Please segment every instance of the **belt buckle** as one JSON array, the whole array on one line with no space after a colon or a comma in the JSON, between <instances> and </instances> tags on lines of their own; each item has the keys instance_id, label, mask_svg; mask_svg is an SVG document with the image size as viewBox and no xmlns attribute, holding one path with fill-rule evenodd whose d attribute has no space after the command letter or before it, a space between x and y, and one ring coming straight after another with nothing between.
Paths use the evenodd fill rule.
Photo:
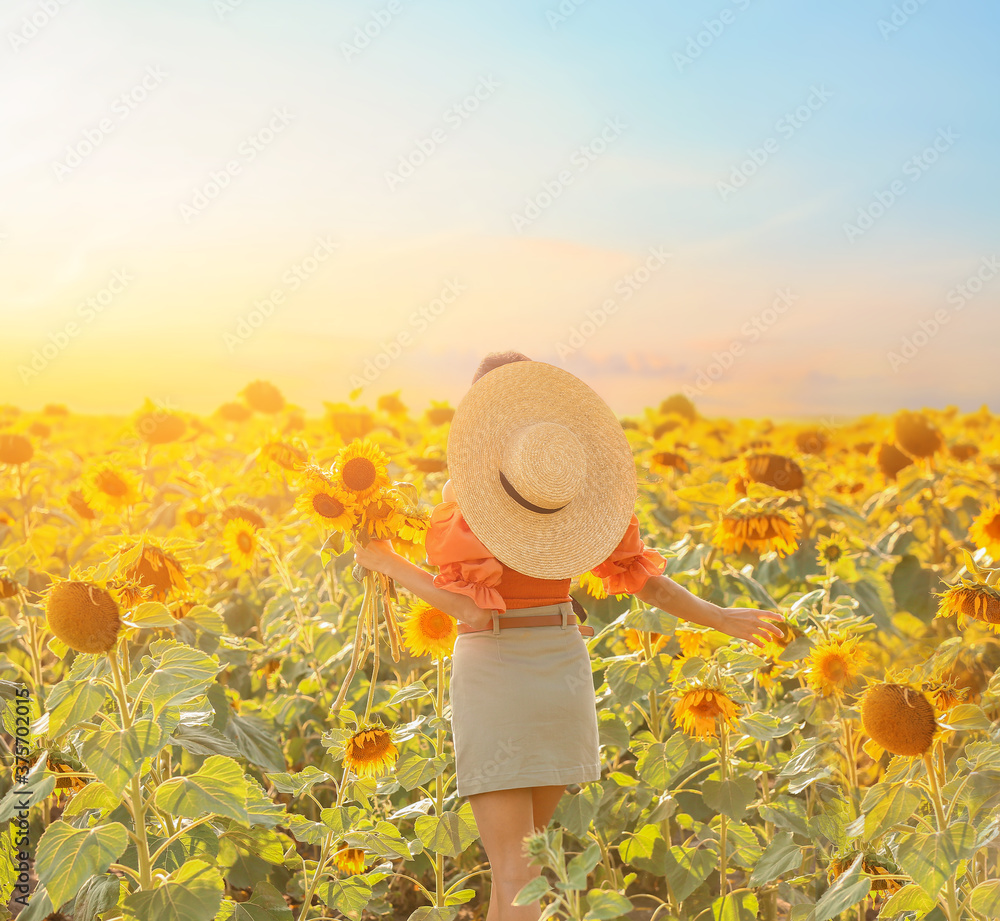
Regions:
<instances>
[{"instance_id":1,"label":"belt buckle","mask_svg":"<svg viewBox=\"0 0 1000 921\"><path fill-rule=\"evenodd\" d=\"M561 606L560 610L562 619L561 628L564 632L567 628L568 624L568 613L566 610L565 606Z\"/></svg>"},{"instance_id":2,"label":"belt buckle","mask_svg":"<svg viewBox=\"0 0 1000 921\"><path fill-rule=\"evenodd\" d=\"M494 608L491 612L492 618L492 634L495 636L500 636L499 612Z\"/></svg>"}]
</instances>

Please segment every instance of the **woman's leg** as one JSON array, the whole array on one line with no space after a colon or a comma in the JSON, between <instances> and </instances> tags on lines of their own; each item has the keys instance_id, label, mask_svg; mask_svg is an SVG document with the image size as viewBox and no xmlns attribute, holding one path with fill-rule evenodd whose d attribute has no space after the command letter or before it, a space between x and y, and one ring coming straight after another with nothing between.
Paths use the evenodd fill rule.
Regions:
<instances>
[{"instance_id":1,"label":"woman's leg","mask_svg":"<svg viewBox=\"0 0 1000 921\"><path fill-rule=\"evenodd\" d=\"M566 784L531 787L534 827L543 830L547 827L566 788Z\"/></svg>"},{"instance_id":2,"label":"woman's leg","mask_svg":"<svg viewBox=\"0 0 1000 921\"><path fill-rule=\"evenodd\" d=\"M540 866L529 866L527 857L522 853L523 839L533 832L533 811L532 788L517 788L484 792L467 796L491 867L492 883L490 903L486 921L537 921L541 913L539 900L523 906L512 906L511 902L521 888L540 874Z\"/></svg>"}]
</instances>

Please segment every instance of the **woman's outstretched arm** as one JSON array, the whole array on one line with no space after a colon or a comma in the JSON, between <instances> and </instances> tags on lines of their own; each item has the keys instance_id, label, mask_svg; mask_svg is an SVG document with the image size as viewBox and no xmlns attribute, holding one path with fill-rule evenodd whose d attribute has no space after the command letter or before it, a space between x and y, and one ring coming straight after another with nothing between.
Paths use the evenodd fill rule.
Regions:
<instances>
[{"instance_id":1,"label":"woman's outstretched arm","mask_svg":"<svg viewBox=\"0 0 1000 921\"><path fill-rule=\"evenodd\" d=\"M646 603L687 621L712 628L728 635L753 642L756 646L763 646L766 640L782 636L782 630L769 620L784 621L783 615L772 611L746 608L722 608L695 595L665 575L657 575L649 578L635 596Z\"/></svg>"},{"instance_id":2,"label":"woman's outstretched arm","mask_svg":"<svg viewBox=\"0 0 1000 921\"><path fill-rule=\"evenodd\" d=\"M477 630L489 626L492 622L492 612L480 608L471 597L433 585L433 575L396 552L388 540L370 540L366 547L355 544L355 560L364 567L390 576L394 581L436 608Z\"/></svg>"}]
</instances>

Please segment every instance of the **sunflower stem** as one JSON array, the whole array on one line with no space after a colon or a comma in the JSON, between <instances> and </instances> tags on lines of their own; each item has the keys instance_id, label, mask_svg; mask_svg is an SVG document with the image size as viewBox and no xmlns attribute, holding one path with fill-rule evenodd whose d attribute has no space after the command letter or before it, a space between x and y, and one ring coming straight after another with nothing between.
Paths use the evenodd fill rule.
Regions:
<instances>
[{"instance_id":1,"label":"sunflower stem","mask_svg":"<svg viewBox=\"0 0 1000 921\"><path fill-rule=\"evenodd\" d=\"M947 820L943 805L940 785L933 759L932 753L928 751L923 753L923 759L929 776L932 796L939 833L944 832L947 826ZM946 881L946 903L945 910L948 921L959 921L955 884L955 872L953 871Z\"/></svg>"},{"instance_id":2,"label":"sunflower stem","mask_svg":"<svg viewBox=\"0 0 1000 921\"><path fill-rule=\"evenodd\" d=\"M724 812L720 812L720 897L726 897L727 883L727 817ZM722 719L720 723L720 767L723 787L728 779L728 737L726 720Z\"/></svg>"},{"instance_id":3,"label":"sunflower stem","mask_svg":"<svg viewBox=\"0 0 1000 921\"><path fill-rule=\"evenodd\" d=\"M25 615L29 630L29 650L32 663L32 670L35 684L34 693L38 698L39 704L39 713L44 712L45 706L45 692L42 671L38 632L32 617Z\"/></svg>"},{"instance_id":4,"label":"sunflower stem","mask_svg":"<svg viewBox=\"0 0 1000 921\"><path fill-rule=\"evenodd\" d=\"M656 689L652 687L648 695L649 703L649 727L652 734L657 741L661 741L660 735L659 712ZM641 630L638 632L645 655L645 659L647 666L652 657L652 646L649 631Z\"/></svg>"},{"instance_id":5,"label":"sunflower stem","mask_svg":"<svg viewBox=\"0 0 1000 921\"><path fill-rule=\"evenodd\" d=\"M443 719L443 710L444 668L443 657L439 656L436 661L437 669L437 682L435 706L437 718L439 722L436 737L436 756L441 756L444 743L444 730L440 724ZM436 907L443 908L445 899L444 882L444 855L438 852L435 856ZM443 812L443 779L440 771L436 777L436 815L441 816Z\"/></svg>"},{"instance_id":6,"label":"sunflower stem","mask_svg":"<svg viewBox=\"0 0 1000 921\"><path fill-rule=\"evenodd\" d=\"M364 723L367 724L373 700L375 687L377 682L379 663L379 640L378 617L377 593L374 574L370 572L365 577L366 595L371 594L369 608L370 624L373 647L373 666L364 718Z\"/></svg>"}]
</instances>

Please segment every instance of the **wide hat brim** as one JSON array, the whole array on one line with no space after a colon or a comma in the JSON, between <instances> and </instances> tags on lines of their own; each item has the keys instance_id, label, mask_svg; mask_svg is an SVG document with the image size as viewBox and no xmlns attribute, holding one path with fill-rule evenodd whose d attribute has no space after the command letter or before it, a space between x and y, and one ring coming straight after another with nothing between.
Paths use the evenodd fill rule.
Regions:
<instances>
[{"instance_id":1,"label":"wide hat brim","mask_svg":"<svg viewBox=\"0 0 1000 921\"><path fill-rule=\"evenodd\" d=\"M576 376L553 365L537 361L513 361L484 374L464 396L451 421L447 447L448 463L456 500L471 531L501 563L521 573L538 578L559 579L581 575L603 562L618 545L630 524L637 493L635 465L631 447L614 412L595 391ZM524 507L506 491L500 477L501 462L507 441L524 426L540 422L556 423L569 429L582 445L584 468L580 488L564 508L542 514Z\"/></svg>"}]
</instances>

